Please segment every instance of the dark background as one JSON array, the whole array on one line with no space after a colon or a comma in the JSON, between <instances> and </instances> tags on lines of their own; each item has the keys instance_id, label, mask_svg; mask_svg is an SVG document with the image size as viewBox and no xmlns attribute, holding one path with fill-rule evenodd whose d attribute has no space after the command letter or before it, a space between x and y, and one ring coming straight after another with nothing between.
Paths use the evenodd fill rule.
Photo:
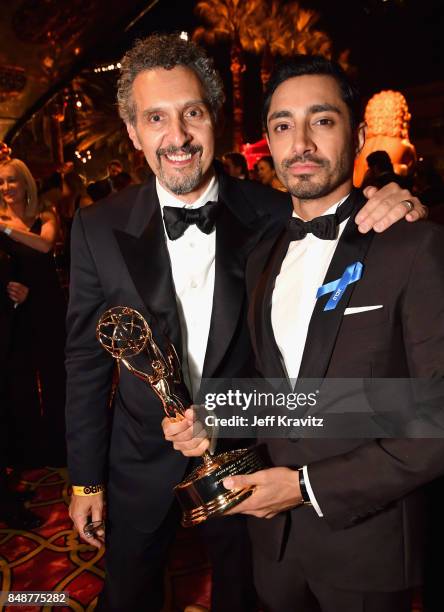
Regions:
<instances>
[{"instance_id":1,"label":"dark background","mask_svg":"<svg viewBox=\"0 0 444 612\"><path fill-rule=\"evenodd\" d=\"M79 126L83 116L76 111L72 95L73 79L82 80L80 94L90 98L93 109L114 118L116 132L121 130L120 141L126 138L115 112L115 88L118 71L98 75L92 70L99 65L117 62L135 39L156 31L187 31L190 35L202 22L194 15L195 0L91 0L87 3L82 0L10 0L2 9L0 24L0 64L19 66L26 72L27 86L19 95L0 98L0 139L7 138L19 155L30 154L35 158L45 158L45 149L39 147L44 137L45 121L38 121L50 102L67 87L72 88L62 130L75 132L64 159L75 159L74 150L86 143L77 134L76 121ZM442 69L444 52L444 0L300 0L300 6L318 11L321 16L315 27L326 32L333 41L335 55L346 49L350 50L349 60L362 94L363 109L369 97L383 89L399 89L406 97L412 117L410 138L417 148L419 156L431 157L444 174L444 78ZM260 112L262 97L258 56L246 54L246 71L244 75L245 119L244 126L246 142L258 141L262 135ZM231 148L231 80L228 42L207 47L224 79L226 89L225 122L219 141L219 153ZM107 156L128 155L131 148L119 149L108 139L105 145L97 146L93 161L80 167L90 179L101 171ZM48 57L56 58L50 70L43 66ZM100 117L95 117L91 128L98 126Z\"/></svg>"}]
</instances>

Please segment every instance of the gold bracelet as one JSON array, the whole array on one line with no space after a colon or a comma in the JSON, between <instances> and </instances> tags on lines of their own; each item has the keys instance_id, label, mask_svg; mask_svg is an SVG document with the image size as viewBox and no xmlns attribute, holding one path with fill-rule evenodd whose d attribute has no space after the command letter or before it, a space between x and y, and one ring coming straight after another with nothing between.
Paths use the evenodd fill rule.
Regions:
<instances>
[{"instance_id":1,"label":"gold bracelet","mask_svg":"<svg viewBox=\"0 0 444 612\"><path fill-rule=\"evenodd\" d=\"M101 484L96 485L84 486L72 486L72 490L74 495L83 496L96 495L105 491L105 486Z\"/></svg>"}]
</instances>

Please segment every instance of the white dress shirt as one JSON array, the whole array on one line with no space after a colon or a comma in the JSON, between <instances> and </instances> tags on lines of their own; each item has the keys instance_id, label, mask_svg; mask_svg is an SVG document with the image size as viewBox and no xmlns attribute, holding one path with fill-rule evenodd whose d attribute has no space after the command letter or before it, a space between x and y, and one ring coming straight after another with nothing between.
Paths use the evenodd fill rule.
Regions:
<instances>
[{"instance_id":1,"label":"white dress shirt","mask_svg":"<svg viewBox=\"0 0 444 612\"><path fill-rule=\"evenodd\" d=\"M214 292L216 233L215 229L208 235L204 233L195 225L190 225L181 237L175 240L170 240L165 231L165 237L170 258L181 330L183 349L183 358L182 367L185 380L193 398L196 394L200 385L210 327ZM203 195L191 204L186 204L164 189L156 178L156 189L162 211L164 206L194 209L200 208L209 201L218 201L218 182L214 176Z\"/></svg>"},{"instance_id":2,"label":"white dress shirt","mask_svg":"<svg viewBox=\"0 0 444 612\"><path fill-rule=\"evenodd\" d=\"M272 298L271 318L273 331L281 356L283 366L289 379L295 384L298 377L310 321L316 302L316 294L318 289L322 284L341 235L348 220L344 220L340 225L336 240L323 240L310 233L302 240L291 242L276 280ZM310 484L307 467L303 469L308 495L319 516L323 516L315 497ZM346 196L326 211L324 215L335 213L337 209L349 196ZM292 215L297 218L296 213Z\"/></svg>"}]
</instances>

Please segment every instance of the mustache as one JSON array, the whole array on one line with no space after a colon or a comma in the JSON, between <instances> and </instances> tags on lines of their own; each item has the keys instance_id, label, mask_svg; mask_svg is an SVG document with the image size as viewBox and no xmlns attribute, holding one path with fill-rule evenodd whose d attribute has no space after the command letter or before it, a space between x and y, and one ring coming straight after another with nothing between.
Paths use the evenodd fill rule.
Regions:
<instances>
[{"instance_id":1,"label":"mustache","mask_svg":"<svg viewBox=\"0 0 444 612\"><path fill-rule=\"evenodd\" d=\"M315 156L315 155L308 154L306 155L296 155L291 158L283 160L281 164L283 168L287 169L291 167L294 163L308 163L306 162L314 163L320 166L328 166L329 164L328 160L321 158Z\"/></svg>"},{"instance_id":2,"label":"mustache","mask_svg":"<svg viewBox=\"0 0 444 612\"><path fill-rule=\"evenodd\" d=\"M203 149L202 145L190 144L185 144L179 147L173 145L167 146L169 147L161 148L157 149L156 153L159 158L163 155L173 155L179 153L188 153L192 154L198 153L202 153Z\"/></svg>"}]
</instances>

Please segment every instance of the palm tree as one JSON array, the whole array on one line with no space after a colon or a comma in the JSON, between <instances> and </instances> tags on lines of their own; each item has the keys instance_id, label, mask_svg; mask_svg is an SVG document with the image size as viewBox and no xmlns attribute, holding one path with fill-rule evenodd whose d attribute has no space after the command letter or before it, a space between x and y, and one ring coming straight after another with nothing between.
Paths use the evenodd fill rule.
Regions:
<instances>
[{"instance_id":1,"label":"palm tree","mask_svg":"<svg viewBox=\"0 0 444 612\"><path fill-rule=\"evenodd\" d=\"M129 142L124 124L119 116L114 102L115 74L109 73L96 75L91 71L86 71L74 79L71 85L73 94L77 93L82 101L81 109L74 109L74 115L71 119L69 126L65 126L65 131L63 139L65 145L76 145L77 150L82 151L93 148L110 147L117 144L124 145Z\"/></svg>"},{"instance_id":2,"label":"palm tree","mask_svg":"<svg viewBox=\"0 0 444 612\"><path fill-rule=\"evenodd\" d=\"M295 2L283 5L279 0L272 0L270 4L267 0L263 0L263 10L256 13L254 27L255 34L252 45L247 50L261 54L261 78L264 89L269 79L273 66L273 60L274 56L287 57L296 54L320 54L331 58L332 44L327 34L313 27L319 19L319 15L315 11L302 8Z\"/></svg>"},{"instance_id":3,"label":"palm tree","mask_svg":"<svg viewBox=\"0 0 444 612\"><path fill-rule=\"evenodd\" d=\"M233 122L234 126L233 145L234 150L239 151L243 143L243 83L242 74L245 70L245 66L243 54L244 50L251 48L256 34L255 29L255 15L263 10L265 0L200 0L195 7L195 13L206 22L208 26L196 28L192 38L197 41L203 40L211 45L221 41L226 41L230 43L230 67L232 75L233 93Z\"/></svg>"},{"instance_id":4,"label":"palm tree","mask_svg":"<svg viewBox=\"0 0 444 612\"><path fill-rule=\"evenodd\" d=\"M297 2L284 3L280 0L200 0L196 6L195 11L208 25L197 28L193 35L194 40L215 44L220 41L228 41L231 46L230 54L233 91L234 150L240 150L243 140L243 89L242 74L245 70L244 51L252 52L261 55L261 78L264 89L268 81L273 67L274 57L288 57L298 53L303 54L317 54L332 58L332 41L326 33L314 27L319 19L319 14L313 10L301 8ZM340 53L339 61L344 69L349 68L347 51Z\"/></svg>"}]
</instances>

